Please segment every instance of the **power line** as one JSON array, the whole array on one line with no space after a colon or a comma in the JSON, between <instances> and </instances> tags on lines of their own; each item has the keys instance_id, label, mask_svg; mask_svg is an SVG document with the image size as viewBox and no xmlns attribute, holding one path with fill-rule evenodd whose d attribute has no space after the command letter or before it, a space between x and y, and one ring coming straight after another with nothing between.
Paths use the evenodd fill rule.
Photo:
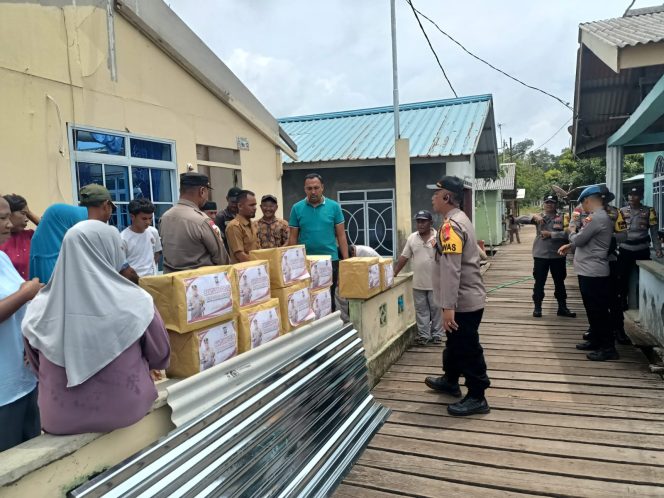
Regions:
<instances>
[{"instance_id":1,"label":"power line","mask_svg":"<svg viewBox=\"0 0 664 498\"><path fill-rule=\"evenodd\" d=\"M528 88L544 94L554 99L566 107L570 110L574 111L570 104L562 99L540 88L530 85L502 70L485 60L471 52L462 44L450 35L440 28L440 26L430 18L414 7L411 0L406 0L413 10L417 18L418 14L435 26L438 31L439 31L457 45L468 54L498 72L524 86Z\"/></svg>"},{"instance_id":2,"label":"power line","mask_svg":"<svg viewBox=\"0 0 664 498\"><path fill-rule=\"evenodd\" d=\"M534 148L529 152L533 152L537 150L541 149L548 143L561 131L565 128L572 119L573 118L569 118L556 132L539 146L535 148Z\"/></svg>"},{"instance_id":3,"label":"power line","mask_svg":"<svg viewBox=\"0 0 664 498\"><path fill-rule=\"evenodd\" d=\"M411 0L406 0L410 6L416 19L423 34L438 64L448 84L454 95L454 96L458 98L458 96L443 67L437 54L422 24L418 15L419 11L415 8Z\"/></svg>"}]
</instances>

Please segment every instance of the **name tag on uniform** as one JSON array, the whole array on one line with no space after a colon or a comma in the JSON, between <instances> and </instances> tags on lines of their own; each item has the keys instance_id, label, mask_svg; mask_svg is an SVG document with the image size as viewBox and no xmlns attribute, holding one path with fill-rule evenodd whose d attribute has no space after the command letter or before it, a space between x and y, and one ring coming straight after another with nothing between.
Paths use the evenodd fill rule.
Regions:
<instances>
[{"instance_id":1,"label":"name tag on uniform","mask_svg":"<svg viewBox=\"0 0 664 498\"><path fill-rule=\"evenodd\" d=\"M463 246L461 237L456 233L452 227L450 222L446 221L441 229L439 233L440 243L443 254L461 254L462 252Z\"/></svg>"}]
</instances>

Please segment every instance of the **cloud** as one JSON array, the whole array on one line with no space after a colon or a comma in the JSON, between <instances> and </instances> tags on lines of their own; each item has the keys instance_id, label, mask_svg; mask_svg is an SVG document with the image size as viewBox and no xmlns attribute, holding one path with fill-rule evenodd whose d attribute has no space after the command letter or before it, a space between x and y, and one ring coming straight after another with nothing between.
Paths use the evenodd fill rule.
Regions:
<instances>
[{"instance_id":1,"label":"cloud","mask_svg":"<svg viewBox=\"0 0 664 498\"><path fill-rule=\"evenodd\" d=\"M216 0L173 0L170 5L237 75L274 115L278 117L388 105L392 104L392 75L389 3L384 0L329 0L325 3L302 0L253 0L249 2L220 2ZM579 22L622 16L625 0L534 2L530 0L442 2L438 0L414 0L416 6L472 51L528 83L544 89L570 102L573 98ZM490 93L494 96L496 122L504 123L503 136L517 141L532 137L537 145L548 139L571 115L560 103L511 81L472 58L423 20L424 25L459 96ZM442 75L407 4L397 0L397 21L400 95L402 103L451 97L452 93ZM556 152L569 144L569 133L563 129L546 147ZM648 0L637 0L635 7L647 6Z\"/></svg>"}]
</instances>

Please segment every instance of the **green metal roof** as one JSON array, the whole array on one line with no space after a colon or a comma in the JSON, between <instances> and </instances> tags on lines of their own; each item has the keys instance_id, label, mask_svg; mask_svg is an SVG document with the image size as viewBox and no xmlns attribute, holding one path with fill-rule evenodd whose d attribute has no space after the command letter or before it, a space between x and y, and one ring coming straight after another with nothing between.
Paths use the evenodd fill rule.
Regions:
<instances>
[{"instance_id":1,"label":"green metal roof","mask_svg":"<svg viewBox=\"0 0 664 498\"><path fill-rule=\"evenodd\" d=\"M476 160L477 169L495 174L497 170L497 149L491 94L400 105L400 120L401 136L410 140L411 158L441 158L450 159L482 153ZM393 120L393 106L278 119L281 126L297 144L299 162L284 156L284 162L297 164L352 160L391 159L395 157Z\"/></svg>"}]
</instances>

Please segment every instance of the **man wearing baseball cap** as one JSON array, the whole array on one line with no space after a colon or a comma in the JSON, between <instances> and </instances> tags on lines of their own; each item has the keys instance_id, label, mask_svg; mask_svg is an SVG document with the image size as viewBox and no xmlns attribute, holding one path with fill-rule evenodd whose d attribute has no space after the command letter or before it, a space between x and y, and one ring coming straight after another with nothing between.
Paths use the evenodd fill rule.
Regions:
<instances>
[{"instance_id":1,"label":"man wearing baseball cap","mask_svg":"<svg viewBox=\"0 0 664 498\"><path fill-rule=\"evenodd\" d=\"M426 210L421 210L415 216L417 231L408 236L403 250L396 263L394 275L398 275L408 261L412 261L413 281L413 296L416 315L416 322L418 330L417 345L423 346L432 341L435 344L443 344L443 332L440 307L436 305L434 300L432 275L435 269L436 241L437 231L432 227L433 221L432 214Z\"/></svg>"},{"instance_id":2,"label":"man wearing baseball cap","mask_svg":"<svg viewBox=\"0 0 664 498\"><path fill-rule=\"evenodd\" d=\"M209 218L202 209L208 200L210 187L208 176L195 172L180 174L180 198L177 204L164 213L160 222L160 232L162 239L164 273L199 268L204 266L223 265L229 262L228 254L220 237L214 226L214 221Z\"/></svg>"},{"instance_id":3,"label":"man wearing baseball cap","mask_svg":"<svg viewBox=\"0 0 664 498\"><path fill-rule=\"evenodd\" d=\"M532 252L534 264L533 270L534 284L532 299L534 304L533 317L542 317L542 303L545 296L544 288L550 271L555 287L554 295L558 303L557 316L575 318L577 314L569 310L567 306L567 296L565 281L567 275L566 268L566 258L558 253L558 249L569 241L567 231L569 223L569 217L558 210L558 199L556 195L548 194L543 198L543 212L539 214L522 216L517 218L518 223L532 224L536 225L537 235L533 244Z\"/></svg>"},{"instance_id":4,"label":"man wearing baseball cap","mask_svg":"<svg viewBox=\"0 0 664 498\"><path fill-rule=\"evenodd\" d=\"M484 394L490 383L478 331L485 305L486 293L480 271L480 255L473 225L465 213L461 210L464 192L463 180L454 176L446 176L434 185L427 186L435 191L432 197L432 204L435 211L444 217L444 222L437 235L436 263L433 274L435 304L442 309L442 324L448 338L443 353L443 365L444 375L440 377L426 377L425 384L430 388L460 398L459 378L463 374L468 391L466 397L456 403L448 405L447 410L451 415L462 416L489 412L490 408Z\"/></svg>"},{"instance_id":5,"label":"man wearing baseball cap","mask_svg":"<svg viewBox=\"0 0 664 498\"><path fill-rule=\"evenodd\" d=\"M281 247L287 245L289 236L289 226L286 220L276 217L276 212L278 208L278 201L276 196L271 194L262 196L260 206L263 216L257 221L257 225L259 245L261 249Z\"/></svg>"},{"instance_id":6,"label":"man wearing baseball cap","mask_svg":"<svg viewBox=\"0 0 664 498\"><path fill-rule=\"evenodd\" d=\"M614 230L614 223L605 211L603 197L606 195L597 184L586 188L579 196L583 211L590 213L578 233L575 223L570 225L569 244L562 246L558 253L565 256L570 249L574 249L574 268L578 278L580 291L592 334L589 340L576 346L580 350L588 350L587 358L594 361L617 360L619 356L616 350L609 312L610 292L610 271L608 257Z\"/></svg>"},{"instance_id":7,"label":"man wearing baseball cap","mask_svg":"<svg viewBox=\"0 0 664 498\"><path fill-rule=\"evenodd\" d=\"M101 221L107 224L116 209L110 193L104 186L97 184L88 184L80 189L79 194L79 205L87 208L88 212L88 219Z\"/></svg>"},{"instance_id":8,"label":"man wearing baseball cap","mask_svg":"<svg viewBox=\"0 0 664 498\"><path fill-rule=\"evenodd\" d=\"M647 260L651 258L650 245L651 241L658 259L663 256L661 243L658 237L658 218L654 208L642 205L643 190L639 187L632 187L628 193L628 204L620 209L627 226L628 233L627 240L620 244L617 264L620 293L623 309L627 309L628 301L629 283L637 261L642 260Z\"/></svg>"}]
</instances>

